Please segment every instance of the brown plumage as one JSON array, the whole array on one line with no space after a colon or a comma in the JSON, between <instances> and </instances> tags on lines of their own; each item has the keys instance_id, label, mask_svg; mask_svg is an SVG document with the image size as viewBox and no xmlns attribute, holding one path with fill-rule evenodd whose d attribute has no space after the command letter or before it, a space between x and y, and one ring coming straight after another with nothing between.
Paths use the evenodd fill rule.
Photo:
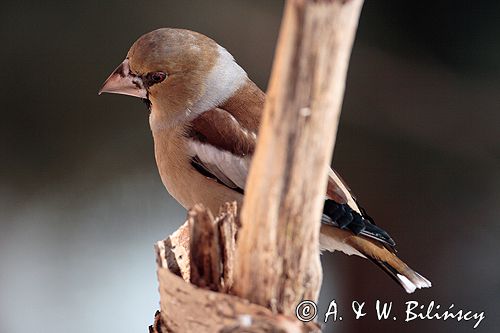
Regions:
<instances>
[{"instance_id":1,"label":"brown plumage","mask_svg":"<svg viewBox=\"0 0 500 333\"><path fill-rule=\"evenodd\" d=\"M156 160L161 178L169 193L187 209L201 202L213 211L218 211L220 205L228 201L237 201L241 206L249 167L255 148L265 95L249 78L228 52L208 37L191 31L178 29L159 29L145 35L133 44L126 59L104 84L101 92L121 93L147 99L151 105L150 124L154 140ZM377 264L409 292L413 292L417 288L430 287L430 282L412 270L395 255L393 240L386 232L374 225L371 219L357 203L347 186L334 171L330 169L320 240L321 248L331 251L337 250L367 258Z\"/></svg>"},{"instance_id":2,"label":"brown plumage","mask_svg":"<svg viewBox=\"0 0 500 333\"><path fill-rule=\"evenodd\" d=\"M192 121L190 129L189 136L201 142L208 143L223 150L228 151L238 156L244 156L253 154L255 149L256 141L256 133L242 128L242 127L229 112L221 108L216 108L203 113Z\"/></svg>"}]
</instances>

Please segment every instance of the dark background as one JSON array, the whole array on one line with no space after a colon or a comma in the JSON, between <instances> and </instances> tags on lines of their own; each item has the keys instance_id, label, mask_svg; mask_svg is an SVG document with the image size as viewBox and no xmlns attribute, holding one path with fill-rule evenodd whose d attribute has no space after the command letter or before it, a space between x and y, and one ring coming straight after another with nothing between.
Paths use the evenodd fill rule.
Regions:
<instances>
[{"instance_id":1,"label":"dark background","mask_svg":"<svg viewBox=\"0 0 500 333\"><path fill-rule=\"evenodd\" d=\"M156 170L146 108L136 99L108 95L97 97L97 91L105 78L123 59L131 43L143 33L162 26L189 28L206 34L228 49L261 87L266 88L284 2L264 0L184 1L86 1L3 1L0 15L1 35L0 208L0 332L145 332L158 305L153 243L174 230L185 219L185 212L165 191ZM487 312L477 332L497 332L500 324L499 211L500 159L500 2L492 1L366 1L352 56L334 163L372 216L396 238L400 256L433 282L433 288L408 295L368 261L339 254L324 254L325 272L321 309L333 298L340 302L343 322L328 323L323 331L348 332L472 332L473 322L413 321L405 324L402 312L407 300L435 301L443 307ZM374 319L373 301L393 301L399 320L380 323ZM348 312L351 300L367 301L368 317L356 322Z\"/></svg>"}]
</instances>

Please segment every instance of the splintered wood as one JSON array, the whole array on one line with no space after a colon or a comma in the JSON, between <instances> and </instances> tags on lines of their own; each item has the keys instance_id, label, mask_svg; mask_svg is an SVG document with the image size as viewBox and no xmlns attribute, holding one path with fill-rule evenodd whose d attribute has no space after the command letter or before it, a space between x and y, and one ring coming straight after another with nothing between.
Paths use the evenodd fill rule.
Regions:
<instances>
[{"instance_id":1,"label":"splintered wood","mask_svg":"<svg viewBox=\"0 0 500 333\"><path fill-rule=\"evenodd\" d=\"M167 269L172 273L193 284L202 288L223 292L229 292L234 279L234 254L236 245L237 219L237 208L236 203L226 203L220 210L219 214L215 219L211 213L199 203L188 212L188 219L179 229L166 239L158 242L155 246L158 267Z\"/></svg>"},{"instance_id":2,"label":"splintered wood","mask_svg":"<svg viewBox=\"0 0 500 333\"><path fill-rule=\"evenodd\" d=\"M319 332L318 325L311 323L304 325L295 319L276 314L266 308L229 294L234 280L234 258L237 227L237 218L236 203L224 205L216 218L200 204L196 206L188 212L188 221L170 237L156 244L161 311L156 313L154 323L150 328L150 332L162 333L171 332L266 332Z\"/></svg>"}]
</instances>

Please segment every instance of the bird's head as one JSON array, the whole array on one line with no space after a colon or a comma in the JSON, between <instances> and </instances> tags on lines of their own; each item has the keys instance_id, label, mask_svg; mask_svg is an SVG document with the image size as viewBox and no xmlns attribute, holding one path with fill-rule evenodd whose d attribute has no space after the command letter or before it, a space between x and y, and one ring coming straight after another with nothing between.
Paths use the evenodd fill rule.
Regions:
<instances>
[{"instance_id":1,"label":"bird's head","mask_svg":"<svg viewBox=\"0 0 500 333\"><path fill-rule=\"evenodd\" d=\"M157 118L170 119L177 119L200 113L216 106L220 102L230 97L234 92L247 78L246 74L234 61L233 57L213 40L199 33L182 29L162 28L148 33L142 36L132 45L125 59L108 78L103 85L99 93L112 93L128 95L144 99L152 106L152 111Z\"/></svg>"}]
</instances>

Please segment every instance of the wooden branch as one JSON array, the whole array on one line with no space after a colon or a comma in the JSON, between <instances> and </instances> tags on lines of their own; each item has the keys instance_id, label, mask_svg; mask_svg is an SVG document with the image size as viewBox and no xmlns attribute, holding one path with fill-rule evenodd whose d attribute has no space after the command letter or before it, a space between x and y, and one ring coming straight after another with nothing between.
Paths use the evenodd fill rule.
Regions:
<instances>
[{"instance_id":1,"label":"wooden branch","mask_svg":"<svg viewBox=\"0 0 500 333\"><path fill-rule=\"evenodd\" d=\"M234 293L241 297L291 316L300 300L305 298L317 300L321 278L321 269L319 263L319 224L327 180L327 174L335 140L344 90L349 57L363 0L287 0L286 6L257 146L246 187L241 219L243 227L239 235Z\"/></svg>"}]
</instances>

